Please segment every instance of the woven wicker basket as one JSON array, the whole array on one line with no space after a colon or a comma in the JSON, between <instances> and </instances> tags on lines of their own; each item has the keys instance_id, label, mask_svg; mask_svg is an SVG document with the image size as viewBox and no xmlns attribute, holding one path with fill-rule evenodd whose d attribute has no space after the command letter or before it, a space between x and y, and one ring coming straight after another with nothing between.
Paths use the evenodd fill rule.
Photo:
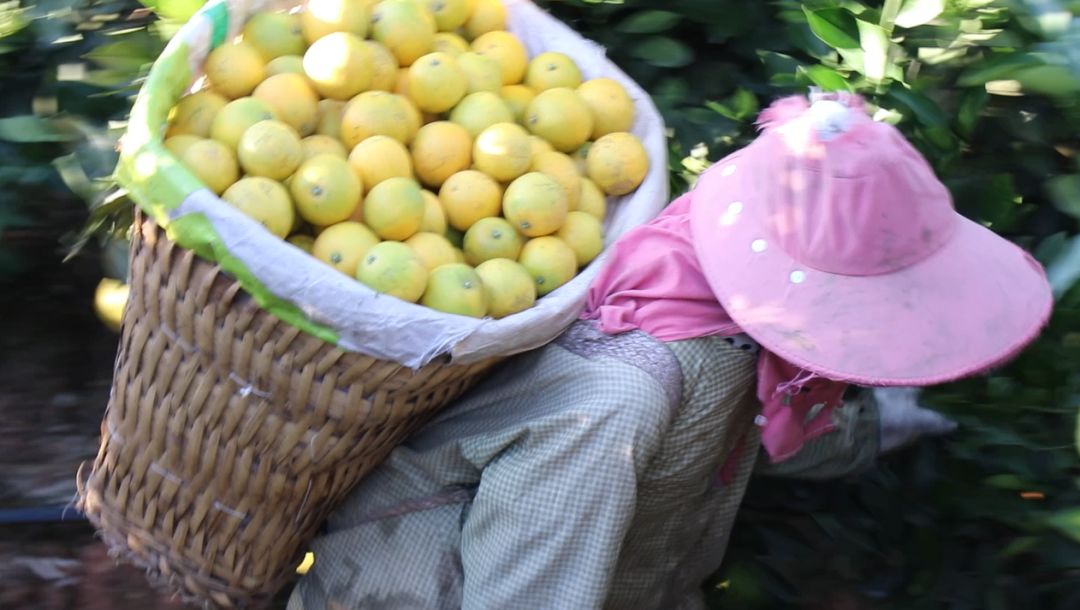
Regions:
<instances>
[{"instance_id":1,"label":"woven wicker basket","mask_svg":"<svg viewBox=\"0 0 1080 610\"><path fill-rule=\"evenodd\" d=\"M81 507L112 548L187 600L222 608L256 608L265 604L286 582L321 523L358 480L380 462L395 445L496 363L494 358L465 367L437 360L418 370L344 350L302 332L264 311L219 268L169 240L153 220L136 219L131 253L130 292L110 400L102 427L102 443L92 469L79 475Z\"/></svg>"}]
</instances>

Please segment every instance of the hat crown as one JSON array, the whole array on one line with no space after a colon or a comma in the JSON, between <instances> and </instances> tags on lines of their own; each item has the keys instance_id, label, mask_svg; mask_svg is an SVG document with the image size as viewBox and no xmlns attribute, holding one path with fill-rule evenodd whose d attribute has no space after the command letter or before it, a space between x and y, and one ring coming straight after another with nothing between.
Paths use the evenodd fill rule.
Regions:
<instances>
[{"instance_id":1,"label":"hat crown","mask_svg":"<svg viewBox=\"0 0 1080 610\"><path fill-rule=\"evenodd\" d=\"M744 151L739 169L753 171L753 183L761 189L755 205L761 205L765 227L772 235L762 236L783 248L793 259L813 269L847 275L876 275L894 272L924 259L943 246L954 232L956 218L950 194L921 155L893 126L871 120L860 104L847 102L847 117L837 110L838 101L823 100L810 107L803 99L802 108L788 108L788 116L776 122L766 118L765 132Z\"/></svg>"}]
</instances>

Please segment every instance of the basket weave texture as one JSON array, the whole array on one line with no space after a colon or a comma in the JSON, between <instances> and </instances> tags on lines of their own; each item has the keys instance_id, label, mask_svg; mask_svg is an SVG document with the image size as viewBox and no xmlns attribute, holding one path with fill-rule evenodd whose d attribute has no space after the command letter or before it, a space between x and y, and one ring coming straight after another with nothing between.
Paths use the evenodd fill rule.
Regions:
<instances>
[{"instance_id":1,"label":"basket weave texture","mask_svg":"<svg viewBox=\"0 0 1080 610\"><path fill-rule=\"evenodd\" d=\"M497 359L461 367L440 359L417 370L344 350L305 333L267 313L216 266L170 241L154 221L138 217L133 230L129 283L131 289L98 456L90 470L79 474L79 505L112 549L187 600L218 608L259 608L286 583L320 525L351 488L411 432L474 383Z\"/></svg>"}]
</instances>

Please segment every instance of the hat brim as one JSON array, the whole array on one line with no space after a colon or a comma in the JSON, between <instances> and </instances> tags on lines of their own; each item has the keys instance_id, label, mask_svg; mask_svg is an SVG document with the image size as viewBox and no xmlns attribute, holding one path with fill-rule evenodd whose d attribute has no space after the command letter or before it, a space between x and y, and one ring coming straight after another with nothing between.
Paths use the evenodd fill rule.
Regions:
<instances>
[{"instance_id":1,"label":"hat brim","mask_svg":"<svg viewBox=\"0 0 1080 610\"><path fill-rule=\"evenodd\" d=\"M875 386L937 384L983 372L1013 358L1040 333L1052 310L1052 294L1043 269L1028 253L987 229L958 215L955 234L944 246L918 263L886 275L853 276L822 272L799 264L777 244L768 242L761 206L755 206L754 172L737 170L741 154L735 152L701 177L693 193L691 221L695 251L711 288L734 321L765 348L796 365L830 379Z\"/></svg>"}]
</instances>

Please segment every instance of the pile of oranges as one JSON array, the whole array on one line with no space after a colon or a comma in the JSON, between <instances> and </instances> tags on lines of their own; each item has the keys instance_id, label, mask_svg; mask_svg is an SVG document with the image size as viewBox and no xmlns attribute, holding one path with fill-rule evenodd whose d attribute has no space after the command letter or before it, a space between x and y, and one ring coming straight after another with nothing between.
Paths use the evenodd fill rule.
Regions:
<instances>
[{"instance_id":1,"label":"pile of oranges","mask_svg":"<svg viewBox=\"0 0 1080 610\"><path fill-rule=\"evenodd\" d=\"M381 293L453 314L498 318L521 311L571 279L602 250L606 197L632 193L644 179L650 162L640 141L630 131L636 115L633 101L621 84L610 78L585 79L572 58L556 51L529 56L523 43L506 29L507 10L500 0L310 0L293 12L265 12L252 15L238 38L209 52L202 87L178 101L170 116L165 145L209 189L283 239Z\"/></svg>"}]
</instances>

